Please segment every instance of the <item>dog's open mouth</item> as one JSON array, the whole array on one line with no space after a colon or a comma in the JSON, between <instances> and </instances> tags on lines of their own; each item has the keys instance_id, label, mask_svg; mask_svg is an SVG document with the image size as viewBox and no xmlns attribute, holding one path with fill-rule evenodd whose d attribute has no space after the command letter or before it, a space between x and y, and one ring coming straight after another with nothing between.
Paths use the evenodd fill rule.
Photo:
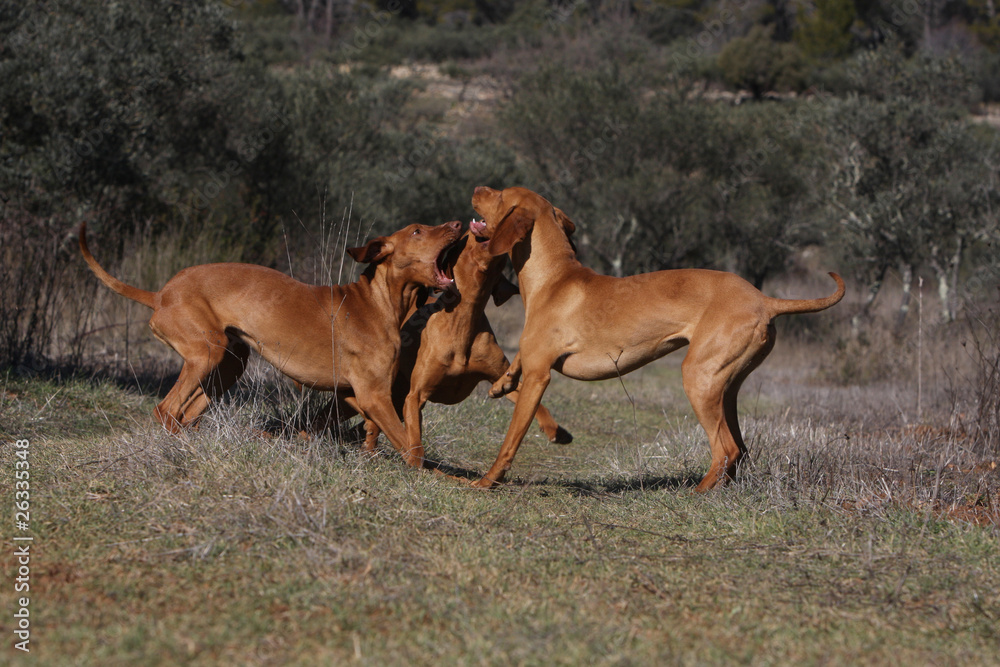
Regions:
<instances>
[{"instance_id":1,"label":"dog's open mouth","mask_svg":"<svg viewBox=\"0 0 1000 667\"><path fill-rule=\"evenodd\" d=\"M436 287L443 289L448 287L454 283L453 272L453 268L458 255L461 252L460 243L463 237L460 237L446 244L439 253L434 265L434 272L437 283Z\"/></svg>"},{"instance_id":2,"label":"dog's open mouth","mask_svg":"<svg viewBox=\"0 0 1000 667\"><path fill-rule=\"evenodd\" d=\"M487 238L486 235L486 224L484 220L477 220L473 219L469 224L469 231L478 238L483 239Z\"/></svg>"},{"instance_id":3,"label":"dog's open mouth","mask_svg":"<svg viewBox=\"0 0 1000 667\"><path fill-rule=\"evenodd\" d=\"M449 280L454 281L454 269L460 255L464 249L467 241L467 236L463 235L443 249L436 262L436 273L442 274Z\"/></svg>"}]
</instances>

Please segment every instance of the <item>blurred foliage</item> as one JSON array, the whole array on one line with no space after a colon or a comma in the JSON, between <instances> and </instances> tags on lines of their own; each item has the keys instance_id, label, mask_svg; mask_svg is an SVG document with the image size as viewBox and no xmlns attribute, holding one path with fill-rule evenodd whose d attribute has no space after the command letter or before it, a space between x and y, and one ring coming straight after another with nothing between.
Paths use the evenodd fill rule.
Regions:
<instances>
[{"instance_id":1,"label":"blurred foliage","mask_svg":"<svg viewBox=\"0 0 1000 667\"><path fill-rule=\"evenodd\" d=\"M794 43L781 43L773 40L774 26L753 26L748 35L731 40L719 54L718 62L724 78L731 85L739 89L747 89L758 99L768 92L800 89L805 79L805 64L802 54Z\"/></svg>"},{"instance_id":2,"label":"blurred foliage","mask_svg":"<svg viewBox=\"0 0 1000 667\"><path fill-rule=\"evenodd\" d=\"M796 44L806 56L818 58L835 58L844 56L850 51L853 41L853 37L850 31L856 19L855 3L851 0L816 0L811 13L801 8L798 18L798 26L794 34Z\"/></svg>"},{"instance_id":3,"label":"blurred foliage","mask_svg":"<svg viewBox=\"0 0 1000 667\"><path fill-rule=\"evenodd\" d=\"M860 93L836 102L832 120L841 140L837 142L841 152L837 203L843 211L843 237L859 271L877 290L888 269L902 266L904 275L926 267L936 276L946 319L954 319L954 303L963 257L970 247L994 241L997 231L996 207L1000 204L1000 192L994 182L996 171L989 148L996 148L996 133L968 122L964 112L972 97L968 77L957 61L921 57L907 60L899 50L884 49L860 56L855 63Z\"/></svg>"},{"instance_id":4,"label":"blurred foliage","mask_svg":"<svg viewBox=\"0 0 1000 667\"><path fill-rule=\"evenodd\" d=\"M138 220L155 219L164 224L182 217L214 217L218 224L233 224L262 238L268 234L270 215L265 207L286 161L277 138L283 128L274 122L278 108L263 70L245 64L234 25L214 2L102 4L55 1L15 8L5 2L0 24L6 46L0 54L0 122L4 128L0 156L0 186L14 206L34 216L77 222L94 218L118 233Z\"/></svg>"},{"instance_id":5,"label":"blurred foliage","mask_svg":"<svg viewBox=\"0 0 1000 667\"><path fill-rule=\"evenodd\" d=\"M641 89L644 66L574 71L565 63L556 63L524 78L500 116L506 135L533 167L526 182L555 202L573 202L568 212L578 225L581 251L605 270L619 274L652 269L712 265L734 269L757 284L785 268L792 253L823 236L809 221L817 219L816 209L821 207L816 186L827 179L827 151L817 139L824 135L823 109L807 103L771 108L750 105L729 110L705 100L692 99L690 94L662 93L649 97Z\"/></svg>"},{"instance_id":6,"label":"blurred foliage","mask_svg":"<svg viewBox=\"0 0 1000 667\"><path fill-rule=\"evenodd\" d=\"M472 215L468 197L476 185L527 185L546 195L578 222L577 242L585 262L616 275L669 267L707 266L734 270L758 285L787 269L804 249L816 243L839 255L838 265L876 295L887 271L936 279L946 319L956 313L964 278L996 263L998 133L969 115L1000 96L1000 64L990 3L947 3L930 18L914 0L822 0L798 5L782 0L722 4L708 0L535 0L354 3L319 0L138 0L128 3L41 1L0 6L0 233L26 247L22 254L6 249L5 261L24 260L0 273L0 297L7 305L2 364L46 355L55 303L24 287L30 275L62 276L43 267L76 255L66 237L84 219L113 263L137 229L153 241L210 233L235 258L282 267L292 252L316 251L315 239L331 222L346 221L361 234L385 233L411 221L434 223Z\"/></svg>"},{"instance_id":7,"label":"blurred foliage","mask_svg":"<svg viewBox=\"0 0 1000 667\"><path fill-rule=\"evenodd\" d=\"M372 233L386 233L411 222L433 224L463 216L470 212L469 194L485 177L504 181L517 180L514 154L487 139L463 140L441 134L432 122L408 115L406 108L414 91L414 84L382 76L377 72L342 73L336 68L318 65L284 75L281 88L287 103L290 132L287 147L292 156L283 193L282 207L308 220L321 205L333 210L336 218L349 209L372 228Z\"/></svg>"},{"instance_id":8,"label":"blurred foliage","mask_svg":"<svg viewBox=\"0 0 1000 667\"><path fill-rule=\"evenodd\" d=\"M403 218L431 221L469 209L461 184L474 185L478 178L467 172L469 165L484 162L475 152L488 149L482 140L460 149L461 140L442 136L428 125L408 122L404 108L415 90L412 85L366 70L348 74L330 66L267 69L261 59L248 58L235 25L216 2L164 3L147 1L123 5L81 4L61 0L17 10L5 5L2 23L7 45L0 59L3 139L0 149L0 187L11 208L72 223L91 219L116 237L139 221L154 220L154 234L174 224L200 223L226 226L248 246L251 259L264 259L280 221L316 208L318 200L343 209L354 201L359 215L376 219L376 228L385 231ZM509 178L512 158L494 161L490 173Z\"/></svg>"}]
</instances>

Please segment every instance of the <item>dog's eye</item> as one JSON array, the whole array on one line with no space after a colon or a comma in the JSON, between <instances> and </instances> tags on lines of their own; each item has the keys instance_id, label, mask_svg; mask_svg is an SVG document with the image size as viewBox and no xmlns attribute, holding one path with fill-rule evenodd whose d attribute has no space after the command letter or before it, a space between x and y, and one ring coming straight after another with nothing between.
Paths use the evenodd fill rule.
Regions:
<instances>
[{"instance_id":1,"label":"dog's eye","mask_svg":"<svg viewBox=\"0 0 1000 667\"><path fill-rule=\"evenodd\" d=\"M419 227L412 232L412 235L419 235L423 232L422 231Z\"/></svg>"}]
</instances>

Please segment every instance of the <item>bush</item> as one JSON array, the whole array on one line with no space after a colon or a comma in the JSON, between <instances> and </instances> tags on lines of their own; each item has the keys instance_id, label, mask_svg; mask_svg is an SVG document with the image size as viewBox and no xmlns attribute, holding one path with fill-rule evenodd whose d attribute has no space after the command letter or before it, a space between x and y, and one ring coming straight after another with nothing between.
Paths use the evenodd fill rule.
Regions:
<instances>
[{"instance_id":1,"label":"bush","mask_svg":"<svg viewBox=\"0 0 1000 667\"><path fill-rule=\"evenodd\" d=\"M800 10L797 27L794 34L795 42L803 53L808 57L825 59L842 57L850 51L853 40L850 30L856 19L856 14L853 0L816 0L813 12L807 15L804 10Z\"/></svg>"},{"instance_id":2,"label":"bush","mask_svg":"<svg viewBox=\"0 0 1000 667\"><path fill-rule=\"evenodd\" d=\"M677 2L661 3L649 3L641 4L636 7L638 24L645 35L654 43L666 45L685 36L694 34L703 28L699 20L696 11L701 3L697 0L682 0Z\"/></svg>"},{"instance_id":3,"label":"bush","mask_svg":"<svg viewBox=\"0 0 1000 667\"><path fill-rule=\"evenodd\" d=\"M773 40L774 27L757 25L744 37L733 39L720 52L718 60L724 79L732 86L750 91L755 98L759 99L766 93L771 91L794 90L801 88L805 79L806 70L802 54L793 43L778 43Z\"/></svg>"},{"instance_id":4,"label":"bush","mask_svg":"<svg viewBox=\"0 0 1000 667\"><path fill-rule=\"evenodd\" d=\"M664 95L652 101L641 100L640 70L610 66L575 73L565 63L556 63L521 78L509 102L500 112L500 122L506 136L525 159L529 186L563 207L579 226L578 241L584 254L593 255L612 273L639 270L654 264L682 262L690 248L699 245L696 229L674 225L684 218L685 205L697 205L689 184L670 162L677 158L671 149L674 136L697 137L679 128L698 122L694 114L675 98ZM668 205L674 196L685 198L685 202ZM669 118L676 136L663 125Z\"/></svg>"},{"instance_id":5,"label":"bush","mask_svg":"<svg viewBox=\"0 0 1000 667\"><path fill-rule=\"evenodd\" d=\"M851 87L844 92L855 92L874 100L890 102L896 99L906 99L939 107L953 114L964 114L980 100L980 94L969 68L957 57L922 54L908 58L899 44L890 44L876 50L859 53L847 63Z\"/></svg>"},{"instance_id":6,"label":"bush","mask_svg":"<svg viewBox=\"0 0 1000 667\"><path fill-rule=\"evenodd\" d=\"M33 224L30 216L13 212L5 208L3 217L0 221L0 333L0 368L11 368L29 370L43 367L51 346L60 304L60 286L68 264L63 256L58 262L51 259L60 254L60 235L56 224Z\"/></svg>"},{"instance_id":7,"label":"bush","mask_svg":"<svg viewBox=\"0 0 1000 667\"><path fill-rule=\"evenodd\" d=\"M827 243L831 236L826 220L827 194L833 173L830 167L829 110L821 103L804 101L765 105L749 104L730 109L714 131L718 136L714 154L705 158L705 167L712 176L716 192L713 209L717 222L717 239L712 243L718 253L715 264L738 272L760 289L766 278L785 271L793 254L809 245Z\"/></svg>"},{"instance_id":8,"label":"bush","mask_svg":"<svg viewBox=\"0 0 1000 667\"><path fill-rule=\"evenodd\" d=\"M989 151L997 136L992 129L971 124L965 116L970 99L969 78L956 60L919 57L907 61L897 50L882 50L857 58L856 83L865 94L835 102L831 118L842 150L834 201L857 276L869 287L869 297L861 314L866 316L888 270L899 267L905 275L915 276L923 267L934 273L942 300L942 317L947 320L954 319L959 273L966 257L987 241L997 226L990 212L997 205L1000 192L987 175ZM908 303L909 284L907 280L897 326L903 325Z\"/></svg>"},{"instance_id":9,"label":"bush","mask_svg":"<svg viewBox=\"0 0 1000 667\"><path fill-rule=\"evenodd\" d=\"M578 227L577 242L586 260L613 274L690 266L714 266L737 271L759 285L768 276L784 268L788 257L803 244L822 239L816 230L816 209L822 209L820 193L829 177L822 142L825 119L815 104L728 107L700 100L684 92L644 95L645 67L641 65L574 71L566 64L559 62L523 77L500 117L506 136L526 159L529 185L566 210Z\"/></svg>"},{"instance_id":10,"label":"bush","mask_svg":"<svg viewBox=\"0 0 1000 667\"><path fill-rule=\"evenodd\" d=\"M216 212L231 218L256 205L265 213L281 163L280 142L260 138L280 131L272 121L278 110L270 105L269 85L261 70L245 65L233 26L219 4L205 0L183 3L140 2L111 4L58 1L31 5L20 11L5 9L1 19L4 41L14 46L0 55L0 122L6 128L0 163L0 189L16 199L23 210L41 217L68 214L72 222L98 217L119 230L146 218L201 217Z\"/></svg>"},{"instance_id":11,"label":"bush","mask_svg":"<svg viewBox=\"0 0 1000 667\"><path fill-rule=\"evenodd\" d=\"M993 53L982 50L977 56L972 67L975 83L980 89L983 101L988 102L1000 102L1000 53Z\"/></svg>"},{"instance_id":12,"label":"bush","mask_svg":"<svg viewBox=\"0 0 1000 667\"><path fill-rule=\"evenodd\" d=\"M293 158L289 166L282 205L308 219L302 212L316 210L321 203L338 214L350 210L374 233L386 233L412 221L433 224L472 214L470 200L473 188L489 179L517 179L512 152L487 139L467 141L441 134L433 124L413 117L406 109L414 89L413 84L386 76L378 72L347 74L328 67L318 66L286 76L282 83L289 110L289 150Z\"/></svg>"},{"instance_id":13,"label":"bush","mask_svg":"<svg viewBox=\"0 0 1000 667\"><path fill-rule=\"evenodd\" d=\"M384 23L370 21L366 24L362 23L344 31L332 51L331 56L336 60L348 63L364 62L382 65L413 62L440 62L475 59L488 56L498 46L498 30L493 26L459 25L455 26L434 26L402 19L392 18L386 15Z\"/></svg>"}]
</instances>

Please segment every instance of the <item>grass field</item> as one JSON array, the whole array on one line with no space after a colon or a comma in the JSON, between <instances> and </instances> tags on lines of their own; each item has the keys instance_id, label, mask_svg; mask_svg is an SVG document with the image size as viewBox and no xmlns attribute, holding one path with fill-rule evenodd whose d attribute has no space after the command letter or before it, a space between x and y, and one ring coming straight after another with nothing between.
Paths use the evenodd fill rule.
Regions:
<instances>
[{"instance_id":1,"label":"grass field","mask_svg":"<svg viewBox=\"0 0 1000 667\"><path fill-rule=\"evenodd\" d=\"M742 420L752 454L739 482L702 497L691 493L709 463L707 445L680 387L679 357L665 359L619 381L583 384L556 377L544 401L576 438L572 445L550 445L533 429L516 461L509 484L494 492L477 492L442 477L410 470L387 448L369 459L353 439L304 441L280 426L318 404L258 367L231 398L212 410L199 431L173 438L150 422L158 386L78 377L60 381L7 378L0 389L1 489L14 488L14 438L30 439L32 560L30 577L31 655L13 650L14 583L6 575L0 597L3 655L35 664L503 664L533 665L772 664L997 664L1000 654L1000 475L997 452L981 448L944 410L916 419L916 388L907 382L845 385L828 381L837 350L780 341L776 353L747 382L741 395ZM461 468L483 472L495 454L512 410L506 401L489 401L483 391L457 407L429 406L425 417L428 455ZM3 521L3 572L15 573L10 521Z\"/></svg>"}]
</instances>

